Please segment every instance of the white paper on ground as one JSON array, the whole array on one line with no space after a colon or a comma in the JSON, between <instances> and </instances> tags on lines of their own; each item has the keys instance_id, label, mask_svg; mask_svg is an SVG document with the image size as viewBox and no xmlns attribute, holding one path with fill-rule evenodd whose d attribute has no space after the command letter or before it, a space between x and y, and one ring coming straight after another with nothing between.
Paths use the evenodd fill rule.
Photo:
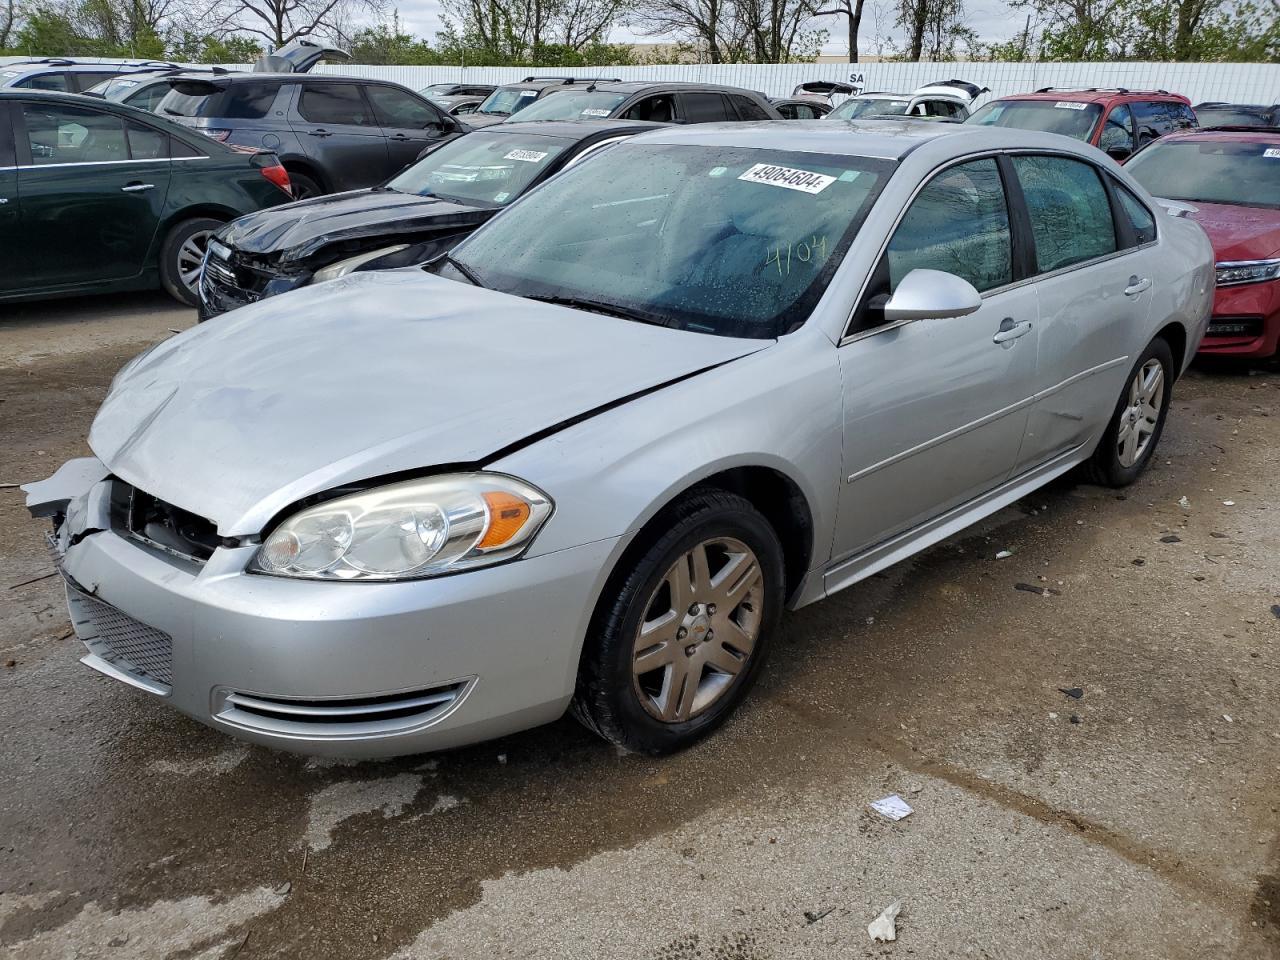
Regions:
<instances>
[{"instance_id":1,"label":"white paper on ground","mask_svg":"<svg viewBox=\"0 0 1280 960\"><path fill-rule=\"evenodd\" d=\"M872 809L891 820L898 821L913 813L913 810L899 795L895 794L869 804Z\"/></svg>"},{"instance_id":2,"label":"white paper on ground","mask_svg":"<svg viewBox=\"0 0 1280 960\"><path fill-rule=\"evenodd\" d=\"M901 909L901 900L895 900L866 928L873 942L887 942L896 940L896 928L895 921Z\"/></svg>"}]
</instances>

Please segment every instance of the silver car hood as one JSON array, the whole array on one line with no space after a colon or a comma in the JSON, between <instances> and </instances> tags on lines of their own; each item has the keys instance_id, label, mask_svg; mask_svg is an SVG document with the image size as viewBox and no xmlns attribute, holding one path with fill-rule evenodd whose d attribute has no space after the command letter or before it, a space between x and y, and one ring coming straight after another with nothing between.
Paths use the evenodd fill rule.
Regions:
<instances>
[{"instance_id":1,"label":"silver car hood","mask_svg":"<svg viewBox=\"0 0 1280 960\"><path fill-rule=\"evenodd\" d=\"M481 463L497 451L604 406L769 346L772 341L736 339L679 331L517 298L410 270L360 273L247 306L165 341L122 370L92 425L89 446L112 473L148 493L215 522L222 536L256 535L275 514L303 497L351 483L423 467Z\"/></svg>"}]
</instances>

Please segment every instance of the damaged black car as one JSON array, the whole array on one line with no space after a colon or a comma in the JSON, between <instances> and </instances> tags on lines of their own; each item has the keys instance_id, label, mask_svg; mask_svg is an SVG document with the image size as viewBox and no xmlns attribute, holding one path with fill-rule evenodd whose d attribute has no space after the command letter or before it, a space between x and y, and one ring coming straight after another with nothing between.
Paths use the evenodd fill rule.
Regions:
<instances>
[{"instance_id":1,"label":"damaged black car","mask_svg":"<svg viewBox=\"0 0 1280 960\"><path fill-rule=\"evenodd\" d=\"M505 206L558 171L615 142L659 125L636 121L592 120L501 125L473 132L436 148L381 186L303 200L246 216L227 224L210 239L200 278L199 320L206 320L250 302L359 271L396 268L425 263L443 254Z\"/></svg>"}]
</instances>

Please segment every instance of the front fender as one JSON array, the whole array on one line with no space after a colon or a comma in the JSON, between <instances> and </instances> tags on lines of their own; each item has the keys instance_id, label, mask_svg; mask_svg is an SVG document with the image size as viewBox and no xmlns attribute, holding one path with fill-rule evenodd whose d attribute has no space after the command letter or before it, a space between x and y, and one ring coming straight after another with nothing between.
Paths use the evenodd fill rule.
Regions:
<instances>
[{"instance_id":1,"label":"front fender","mask_svg":"<svg viewBox=\"0 0 1280 960\"><path fill-rule=\"evenodd\" d=\"M829 561L842 463L840 374L835 347L817 328L806 328L765 349L608 410L511 453L485 466L526 479L550 494L556 510L530 550L535 556L610 537L620 537L613 561L651 518L685 491L716 474L738 467L767 467L791 479L806 500L813 523L813 545L807 571Z\"/></svg>"}]
</instances>

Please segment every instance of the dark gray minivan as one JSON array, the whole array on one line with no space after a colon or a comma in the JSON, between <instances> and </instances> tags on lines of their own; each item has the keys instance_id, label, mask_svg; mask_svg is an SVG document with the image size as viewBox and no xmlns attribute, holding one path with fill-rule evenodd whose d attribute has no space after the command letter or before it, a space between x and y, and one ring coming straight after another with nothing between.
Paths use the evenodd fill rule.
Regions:
<instances>
[{"instance_id":1,"label":"dark gray minivan","mask_svg":"<svg viewBox=\"0 0 1280 960\"><path fill-rule=\"evenodd\" d=\"M424 150L466 132L468 128L422 96L391 82L343 76L290 73L255 72L217 76L185 74L170 78L172 89L155 110L160 116L188 125L221 142L275 152L288 171L296 198L301 198L377 185L417 158Z\"/></svg>"}]
</instances>

